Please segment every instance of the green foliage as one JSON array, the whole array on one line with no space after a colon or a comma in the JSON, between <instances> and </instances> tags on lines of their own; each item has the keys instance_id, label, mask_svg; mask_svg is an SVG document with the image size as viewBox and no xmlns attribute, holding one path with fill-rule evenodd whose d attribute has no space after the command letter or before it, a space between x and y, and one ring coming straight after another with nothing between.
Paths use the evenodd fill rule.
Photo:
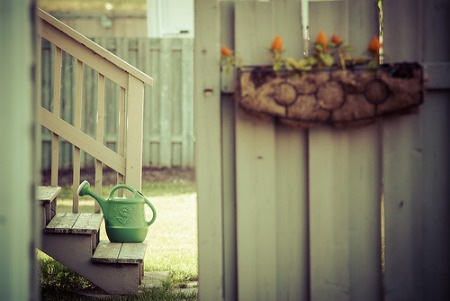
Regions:
<instances>
[{"instance_id":1,"label":"green foliage","mask_svg":"<svg viewBox=\"0 0 450 301\"><path fill-rule=\"evenodd\" d=\"M39 256L40 272L40 281L42 290L57 291L70 291L84 289L90 287L91 283L84 278L73 272L67 268L63 265L49 257L45 256Z\"/></svg>"}]
</instances>

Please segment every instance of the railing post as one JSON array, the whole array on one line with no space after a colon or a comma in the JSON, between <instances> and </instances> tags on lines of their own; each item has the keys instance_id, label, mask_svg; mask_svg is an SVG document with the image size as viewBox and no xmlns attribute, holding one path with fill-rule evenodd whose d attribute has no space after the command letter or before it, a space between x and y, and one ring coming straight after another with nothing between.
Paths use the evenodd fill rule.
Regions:
<instances>
[{"instance_id":1,"label":"railing post","mask_svg":"<svg viewBox=\"0 0 450 301\"><path fill-rule=\"evenodd\" d=\"M129 74L127 104L127 113L126 124L127 128L126 135L126 144L125 159L126 163L125 183L141 191L142 169L143 127L143 114L144 92L144 82Z\"/></svg>"}]
</instances>

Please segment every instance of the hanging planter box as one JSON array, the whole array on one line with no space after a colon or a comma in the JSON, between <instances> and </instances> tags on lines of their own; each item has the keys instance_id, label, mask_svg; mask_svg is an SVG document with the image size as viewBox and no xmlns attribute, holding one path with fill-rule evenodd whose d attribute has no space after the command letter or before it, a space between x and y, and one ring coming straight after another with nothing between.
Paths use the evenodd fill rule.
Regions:
<instances>
[{"instance_id":1,"label":"hanging planter box","mask_svg":"<svg viewBox=\"0 0 450 301\"><path fill-rule=\"evenodd\" d=\"M271 116L282 122L303 127L309 127L324 124L340 127L354 126L370 123L382 116L407 114L417 111L417 107L422 104L424 96L423 77L423 70L421 66L415 63L401 63L392 65L382 65L377 69L370 69L363 67L356 67L345 70L334 68L303 72L291 71L273 71L271 67L245 67L238 70L238 83L236 91L236 97L240 107L250 113L262 116Z\"/></svg>"}]
</instances>

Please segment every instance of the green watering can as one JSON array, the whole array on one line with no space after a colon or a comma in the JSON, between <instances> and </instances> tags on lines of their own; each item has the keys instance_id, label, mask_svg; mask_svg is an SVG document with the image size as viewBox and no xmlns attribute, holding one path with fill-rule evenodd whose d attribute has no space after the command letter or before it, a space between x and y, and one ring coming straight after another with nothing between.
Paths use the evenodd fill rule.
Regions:
<instances>
[{"instance_id":1,"label":"green watering can","mask_svg":"<svg viewBox=\"0 0 450 301\"><path fill-rule=\"evenodd\" d=\"M113 187L108 198L106 200L91 190L89 182L85 180L79 185L77 192L79 196L89 195L97 201L102 209L105 220L107 236L111 242L119 242L136 243L143 242L147 236L148 228L156 219L156 210L149 200L143 196L141 192L125 184L120 184ZM133 193L133 198L113 196L116 190L121 188L127 189ZM145 217L145 205L148 205L152 211L152 219L148 222Z\"/></svg>"}]
</instances>

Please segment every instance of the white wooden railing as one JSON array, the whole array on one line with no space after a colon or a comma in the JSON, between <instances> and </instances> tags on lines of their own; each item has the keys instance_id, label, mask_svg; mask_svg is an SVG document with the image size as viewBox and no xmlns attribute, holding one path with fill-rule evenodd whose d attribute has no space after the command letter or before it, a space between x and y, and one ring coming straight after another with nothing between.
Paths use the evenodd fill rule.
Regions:
<instances>
[{"instance_id":1,"label":"white wooden railing","mask_svg":"<svg viewBox=\"0 0 450 301\"><path fill-rule=\"evenodd\" d=\"M142 168L143 109L144 95L144 84L152 85L152 78L129 64L43 11L39 9L38 14L38 31L39 38L47 40L53 45L55 53L53 64L53 91L47 95L52 95L52 108L39 107L39 122L52 133L51 160L51 186L58 186L59 152L59 143L61 138L73 145L73 212L78 212L78 197L76 190L80 182L80 157L83 151L95 158L95 190L101 193L103 178L103 167L107 166L117 172L117 183L125 183L139 189L141 188ZM104 143L104 124L105 106L109 105L105 95L105 86L107 80L117 85L120 90L118 125L119 142L115 151L107 147ZM95 137L82 131L83 112L83 72L88 67L92 69L97 73L97 109L96 132ZM61 116L61 91L63 83L61 70L63 63L63 54L72 56L75 80L73 90L75 94L74 115L71 121L64 120ZM40 47L37 47L38 55L38 62L40 62ZM37 91L39 96L41 91Z\"/></svg>"}]
</instances>

